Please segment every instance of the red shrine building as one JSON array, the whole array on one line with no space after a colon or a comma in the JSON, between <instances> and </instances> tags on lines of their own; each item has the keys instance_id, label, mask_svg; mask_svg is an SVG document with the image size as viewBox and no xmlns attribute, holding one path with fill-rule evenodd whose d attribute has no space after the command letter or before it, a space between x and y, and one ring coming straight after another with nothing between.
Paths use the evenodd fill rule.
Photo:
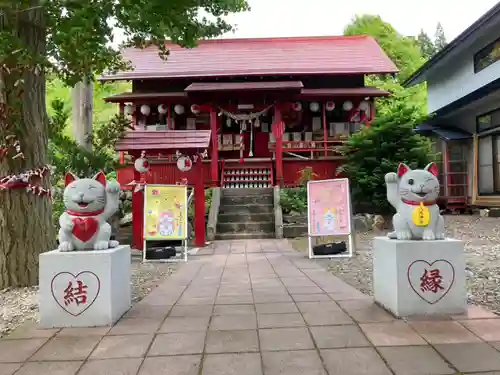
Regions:
<instances>
[{"instance_id":1,"label":"red shrine building","mask_svg":"<svg viewBox=\"0 0 500 375\"><path fill-rule=\"evenodd\" d=\"M117 172L119 181L124 188L132 181L144 181L151 184L174 184L182 182L205 187L239 188L288 187L298 185L302 169L310 167L319 179L336 178L336 170L343 160L335 149L352 133L370 124L376 113L375 98L390 95L385 91L365 85L365 76L371 74L391 74L397 72L397 68L371 36L335 36L329 37L266 38L258 39L224 39L201 41L196 48L188 49L169 44L170 54L167 60L160 59L156 48L123 50L124 59L130 60L133 70L100 77L104 81L132 81L132 91L108 97L106 101L119 104L120 112L131 117L134 128L116 146L127 166ZM142 193L138 191L133 194L133 215L140 215L134 222L134 235L140 235L142 228ZM133 163L142 156L148 159L149 171L143 177ZM181 155L190 157L194 167L184 165ZM134 245L141 249L140 242L134 236Z\"/></svg>"}]
</instances>

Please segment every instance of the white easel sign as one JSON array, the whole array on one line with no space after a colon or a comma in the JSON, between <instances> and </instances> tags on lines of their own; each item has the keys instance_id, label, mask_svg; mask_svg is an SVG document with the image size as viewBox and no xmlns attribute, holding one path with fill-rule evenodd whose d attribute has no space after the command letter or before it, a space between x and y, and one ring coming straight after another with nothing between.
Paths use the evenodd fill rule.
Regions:
<instances>
[{"instance_id":1,"label":"white easel sign","mask_svg":"<svg viewBox=\"0 0 500 375\"><path fill-rule=\"evenodd\" d=\"M352 257L353 254L354 242L352 231L352 222L351 205L349 183L347 178L337 179L309 181L307 185L308 225L308 250L310 259L317 258L343 258ZM314 253L312 243L312 237L326 237L336 237L340 240L348 241L348 251L338 254L316 255Z\"/></svg>"}]
</instances>

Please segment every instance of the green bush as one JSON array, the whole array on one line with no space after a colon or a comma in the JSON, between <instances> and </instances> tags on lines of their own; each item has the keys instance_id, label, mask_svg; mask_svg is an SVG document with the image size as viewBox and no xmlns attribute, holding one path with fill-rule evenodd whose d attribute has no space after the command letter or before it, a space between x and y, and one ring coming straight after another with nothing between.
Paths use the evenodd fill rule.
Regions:
<instances>
[{"instance_id":1,"label":"green bush","mask_svg":"<svg viewBox=\"0 0 500 375\"><path fill-rule=\"evenodd\" d=\"M307 167L299 171L299 186L295 188L285 188L280 191L280 203L283 213L288 214L293 213L297 213L301 214L307 211L307 181L314 180L317 176L313 171L312 167Z\"/></svg>"}]
</instances>

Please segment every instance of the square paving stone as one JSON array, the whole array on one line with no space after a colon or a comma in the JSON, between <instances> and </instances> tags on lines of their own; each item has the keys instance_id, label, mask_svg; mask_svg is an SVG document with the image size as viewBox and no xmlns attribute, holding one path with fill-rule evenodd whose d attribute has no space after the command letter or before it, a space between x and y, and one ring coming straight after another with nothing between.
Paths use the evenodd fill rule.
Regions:
<instances>
[{"instance_id":1,"label":"square paving stone","mask_svg":"<svg viewBox=\"0 0 500 375\"><path fill-rule=\"evenodd\" d=\"M302 351L269 352L262 353L264 371L264 375L279 375L283 374L290 375L326 375L320 358L317 352L312 350L306 350Z\"/></svg>"},{"instance_id":2,"label":"square paving stone","mask_svg":"<svg viewBox=\"0 0 500 375\"><path fill-rule=\"evenodd\" d=\"M305 322L300 313L292 313L288 314L258 314L258 324L259 328L275 328L294 327L298 327L305 326Z\"/></svg>"},{"instance_id":3,"label":"square paving stone","mask_svg":"<svg viewBox=\"0 0 500 375\"><path fill-rule=\"evenodd\" d=\"M308 286L304 287L290 286L291 287L287 287L288 292L293 295L296 294L319 294L324 293L322 289L316 286Z\"/></svg>"},{"instance_id":4,"label":"square paving stone","mask_svg":"<svg viewBox=\"0 0 500 375\"><path fill-rule=\"evenodd\" d=\"M293 302L293 301L289 294L282 293L280 294L276 294L258 293L258 294L254 292L254 301L256 304L261 303L267 303L288 302Z\"/></svg>"},{"instance_id":5,"label":"square paving stone","mask_svg":"<svg viewBox=\"0 0 500 375\"><path fill-rule=\"evenodd\" d=\"M57 337L68 336L78 337L83 336L103 336L109 332L111 327L88 327L83 328L63 328L57 333Z\"/></svg>"},{"instance_id":6,"label":"square paving stone","mask_svg":"<svg viewBox=\"0 0 500 375\"><path fill-rule=\"evenodd\" d=\"M202 305L213 305L215 302L215 297L195 297L191 298L181 297L177 303L176 305L181 306L188 306L197 305L195 306Z\"/></svg>"},{"instance_id":7,"label":"square paving stone","mask_svg":"<svg viewBox=\"0 0 500 375\"><path fill-rule=\"evenodd\" d=\"M371 299L365 300L360 299L356 300L350 300L338 301L338 303L353 319L359 323L368 323L387 322L397 320L392 315L385 311L374 303Z\"/></svg>"},{"instance_id":8,"label":"square paving stone","mask_svg":"<svg viewBox=\"0 0 500 375\"><path fill-rule=\"evenodd\" d=\"M123 358L119 359L114 359L92 360L87 361L83 366L78 375L137 375L137 372L142 362L142 358Z\"/></svg>"},{"instance_id":9,"label":"square paving stone","mask_svg":"<svg viewBox=\"0 0 500 375\"><path fill-rule=\"evenodd\" d=\"M490 342L489 344L493 346L495 348L500 351L500 342Z\"/></svg>"},{"instance_id":10,"label":"square paving stone","mask_svg":"<svg viewBox=\"0 0 500 375\"><path fill-rule=\"evenodd\" d=\"M253 295L251 294L239 294L241 295L223 296L218 296L215 301L216 304L222 305L227 304L225 305L238 304L249 304L253 303Z\"/></svg>"},{"instance_id":11,"label":"square paving stone","mask_svg":"<svg viewBox=\"0 0 500 375\"><path fill-rule=\"evenodd\" d=\"M467 310L465 314L451 316L455 320L480 319L493 318L500 318L500 316L492 312L481 306L473 305L468 305Z\"/></svg>"},{"instance_id":12,"label":"square paving stone","mask_svg":"<svg viewBox=\"0 0 500 375\"><path fill-rule=\"evenodd\" d=\"M381 358L373 348L348 348L344 349L324 349L320 351L327 370L329 374L354 375L361 375L365 374L374 375L391 375L391 371L387 367Z\"/></svg>"},{"instance_id":13,"label":"square paving stone","mask_svg":"<svg viewBox=\"0 0 500 375\"><path fill-rule=\"evenodd\" d=\"M294 313L299 312L295 303L291 302L291 303L284 302L286 303L271 303L255 304L255 308L258 314L273 314Z\"/></svg>"},{"instance_id":14,"label":"square paving stone","mask_svg":"<svg viewBox=\"0 0 500 375\"><path fill-rule=\"evenodd\" d=\"M78 361L74 361L68 362L60 361L62 362L29 362L23 365L16 374L17 375L74 375L77 373L83 362Z\"/></svg>"},{"instance_id":15,"label":"square paving stone","mask_svg":"<svg viewBox=\"0 0 500 375\"><path fill-rule=\"evenodd\" d=\"M354 324L353 320L345 313L341 311L334 311L336 310L328 311L323 311L308 311L303 313L303 316L308 325L312 326L335 325L339 325Z\"/></svg>"},{"instance_id":16,"label":"square paving stone","mask_svg":"<svg viewBox=\"0 0 500 375\"><path fill-rule=\"evenodd\" d=\"M313 349L314 345L311 339L309 332L306 328L274 328L270 329L260 329L259 332L261 348L262 351L296 350L307 349Z\"/></svg>"},{"instance_id":17,"label":"square paving stone","mask_svg":"<svg viewBox=\"0 0 500 375\"><path fill-rule=\"evenodd\" d=\"M47 338L39 338L35 339L30 339L10 340L0 339L0 363L5 362L23 362L30 357L47 342Z\"/></svg>"},{"instance_id":18,"label":"square paving stone","mask_svg":"<svg viewBox=\"0 0 500 375\"><path fill-rule=\"evenodd\" d=\"M208 315L204 317L168 317L160 328L159 332L163 333L180 332L184 332L205 331L207 330L210 318Z\"/></svg>"},{"instance_id":19,"label":"square paving stone","mask_svg":"<svg viewBox=\"0 0 500 375\"><path fill-rule=\"evenodd\" d=\"M172 307L170 306L154 306L144 305L139 302L131 308L128 312L124 314L123 319L137 318L142 319L148 319L163 320L168 314Z\"/></svg>"},{"instance_id":20,"label":"square paving stone","mask_svg":"<svg viewBox=\"0 0 500 375\"><path fill-rule=\"evenodd\" d=\"M463 343L461 344L438 344L434 346L436 350L461 372L475 372L496 371L500 371L500 353L492 347L486 343Z\"/></svg>"},{"instance_id":21,"label":"square paving stone","mask_svg":"<svg viewBox=\"0 0 500 375\"><path fill-rule=\"evenodd\" d=\"M360 324L360 327L369 340L376 346L397 346L404 345L408 346L413 345L427 345L423 338L418 335L407 323L400 321L394 321L396 322L384 323L376 323Z\"/></svg>"},{"instance_id":22,"label":"square paving stone","mask_svg":"<svg viewBox=\"0 0 500 375\"><path fill-rule=\"evenodd\" d=\"M22 364L20 363L0 363L0 375L12 375L20 368Z\"/></svg>"},{"instance_id":23,"label":"square paving stone","mask_svg":"<svg viewBox=\"0 0 500 375\"><path fill-rule=\"evenodd\" d=\"M344 325L342 326L331 326L311 327L309 328L313 336L315 342L318 348L336 348L359 347L371 346L371 345L360 330L356 325Z\"/></svg>"},{"instance_id":24,"label":"square paving stone","mask_svg":"<svg viewBox=\"0 0 500 375\"><path fill-rule=\"evenodd\" d=\"M461 325L462 324L478 336L485 341L500 341L500 319L476 319L472 320L460 321Z\"/></svg>"},{"instance_id":25,"label":"square paving stone","mask_svg":"<svg viewBox=\"0 0 500 375\"><path fill-rule=\"evenodd\" d=\"M198 354L203 352L205 340L206 332L186 332L182 333L178 333L158 334L155 339L148 353L148 356L170 355L193 354Z\"/></svg>"},{"instance_id":26,"label":"square paving stone","mask_svg":"<svg viewBox=\"0 0 500 375\"><path fill-rule=\"evenodd\" d=\"M232 331L208 331L205 352L210 353L229 353L250 352L254 352L259 350L257 330L234 330Z\"/></svg>"},{"instance_id":27,"label":"square paving stone","mask_svg":"<svg viewBox=\"0 0 500 375\"><path fill-rule=\"evenodd\" d=\"M2 340L15 339L22 339L43 338L47 338L47 339L52 337L60 331L60 329L40 329L36 323L30 323L26 323L16 329L7 336L2 338Z\"/></svg>"},{"instance_id":28,"label":"square paving stone","mask_svg":"<svg viewBox=\"0 0 500 375\"><path fill-rule=\"evenodd\" d=\"M59 337L56 336L40 349L31 359L34 361L61 361L84 360L89 356L101 339L101 336L95 336L67 337L63 336Z\"/></svg>"},{"instance_id":29,"label":"square paving stone","mask_svg":"<svg viewBox=\"0 0 500 375\"><path fill-rule=\"evenodd\" d=\"M189 356L161 357L150 357L146 358L138 374L139 375L160 375L164 374L173 375L199 375L199 373L201 362L201 355L187 355Z\"/></svg>"},{"instance_id":30,"label":"square paving stone","mask_svg":"<svg viewBox=\"0 0 500 375\"><path fill-rule=\"evenodd\" d=\"M157 332L162 322L161 320L147 319L122 319L107 333L110 335L126 335L133 334L131 335L140 334L153 334Z\"/></svg>"},{"instance_id":31,"label":"square paving stone","mask_svg":"<svg viewBox=\"0 0 500 375\"><path fill-rule=\"evenodd\" d=\"M406 347L383 347L379 348L379 352L395 373L397 375L411 375L434 374L438 375L455 374L455 370L449 366L433 348L429 346L410 346Z\"/></svg>"},{"instance_id":32,"label":"square paving stone","mask_svg":"<svg viewBox=\"0 0 500 375\"><path fill-rule=\"evenodd\" d=\"M174 306L170 312L169 317L175 316L177 317L200 316L211 316L213 311L213 305L201 305L199 306Z\"/></svg>"},{"instance_id":33,"label":"square paving stone","mask_svg":"<svg viewBox=\"0 0 500 375\"><path fill-rule=\"evenodd\" d=\"M124 335L120 336L105 336L90 356L91 359L106 359L121 358L134 357L136 358L144 356L153 339L153 335Z\"/></svg>"},{"instance_id":34,"label":"square paving stone","mask_svg":"<svg viewBox=\"0 0 500 375\"><path fill-rule=\"evenodd\" d=\"M234 315L232 316L226 315L224 316L213 316L210 325L210 330L232 330L253 329L257 329L257 323L254 315Z\"/></svg>"},{"instance_id":35,"label":"square paving stone","mask_svg":"<svg viewBox=\"0 0 500 375\"><path fill-rule=\"evenodd\" d=\"M331 311L335 311L342 312L341 308L339 306L336 302L332 301L306 301L302 302L297 302L297 307L302 313L311 312Z\"/></svg>"},{"instance_id":36,"label":"square paving stone","mask_svg":"<svg viewBox=\"0 0 500 375\"><path fill-rule=\"evenodd\" d=\"M255 306L252 304L238 304L234 305L215 305L213 315L255 315Z\"/></svg>"},{"instance_id":37,"label":"square paving stone","mask_svg":"<svg viewBox=\"0 0 500 375\"><path fill-rule=\"evenodd\" d=\"M242 353L240 354L209 354L205 356L202 373L201 375L263 375L260 355L256 353Z\"/></svg>"},{"instance_id":38,"label":"square paving stone","mask_svg":"<svg viewBox=\"0 0 500 375\"><path fill-rule=\"evenodd\" d=\"M323 293L320 293L316 294L292 294L292 299L296 302L327 302L325 301L331 302L330 298L327 294Z\"/></svg>"},{"instance_id":39,"label":"square paving stone","mask_svg":"<svg viewBox=\"0 0 500 375\"><path fill-rule=\"evenodd\" d=\"M473 334L468 330L458 323L454 321L418 321L409 323L417 333L421 335L425 340L432 344L448 344L457 343L478 342L482 342L479 338Z\"/></svg>"}]
</instances>

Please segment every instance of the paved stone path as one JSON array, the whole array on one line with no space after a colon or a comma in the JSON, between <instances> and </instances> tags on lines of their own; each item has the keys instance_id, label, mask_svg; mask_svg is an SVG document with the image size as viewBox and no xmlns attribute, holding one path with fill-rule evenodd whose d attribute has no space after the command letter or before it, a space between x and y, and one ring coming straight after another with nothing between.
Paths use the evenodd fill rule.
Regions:
<instances>
[{"instance_id":1,"label":"paved stone path","mask_svg":"<svg viewBox=\"0 0 500 375\"><path fill-rule=\"evenodd\" d=\"M407 322L396 319L372 303L371 299L336 278L321 266L293 252L285 240L219 242L202 251L134 307L112 328L46 330L22 329L0 342L0 375L214 375L357 375L366 374L437 375L461 373L500 375L500 319L494 314L473 306L467 315L438 321L417 319Z\"/></svg>"}]
</instances>

